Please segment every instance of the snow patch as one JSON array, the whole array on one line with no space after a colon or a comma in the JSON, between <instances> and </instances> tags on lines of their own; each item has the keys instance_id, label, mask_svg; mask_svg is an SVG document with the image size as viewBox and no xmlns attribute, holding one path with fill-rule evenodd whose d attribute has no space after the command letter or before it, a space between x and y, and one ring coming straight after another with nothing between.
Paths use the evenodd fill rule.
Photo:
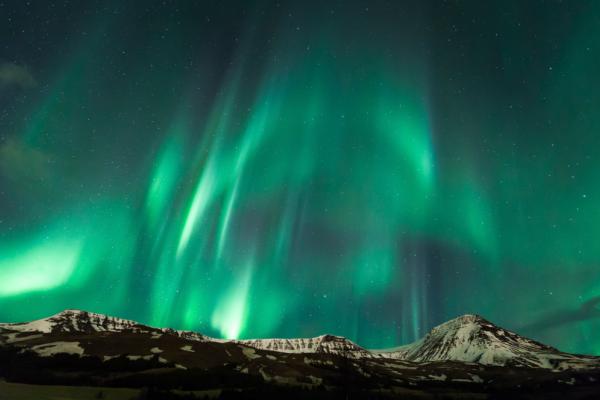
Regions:
<instances>
[{"instance_id":1,"label":"snow patch","mask_svg":"<svg viewBox=\"0 0 600 400\"><path fill-rule=\"evenodd\" d=\"M60 341L34 346L30 349L37 353L42 357L47 357L52 356L56 354L72 354L83 355L84 349L80 347L79 342L67 342Z\"/></svg>"},{"instance_id":2,"label":"snow patch","mask_svg":"<svg viewBox=\"0 0 600 400\"><path fill-rule=\"evenodd\" d=\"M43 337L43 335L41 334L37 334L22 336L17 336L21 332L14 332L6 335L6 343L10 344L15 343L26 341Z\"/></svg>"},{"instance_id":3,"label":"snow patch","mask_svg":"<svg viewBox=\"0 0 600 400\"><path fill-rule=\"evenodd\" d=\"M127 358L132 361L143 360L151 360L153 357L154 359L154 355L143 355L145 356L139 355L128 355Z\"/></svg>"},{"instance_id":4,"label":"snow patch","mask_svg":"<svg viewBox=\"0 0 600 400\"><path fill-rule=\"evenodd\" d=\"M242 349L243 354L250 360L260 358L261 356L256 354L256 350L253 348L246 347Z\"/></svg>"},{"instance_id":5,"label":"snow patch","mask_svg":"<svg viewBox=\"0 0 600 400\"><path fill-rule=\"evenodd\" d=\"M50 333L54 324L49 319L45 319L38 320L26 323L15 323L1 324L0 327L10 330L21 332L33 332Z\"/></svg>"},{"instance_id":6,"label":"snow patch","mask_svg":"<svg viewBox=\"0 0 600 400\"><path fill-rule=\"evenodd\" d=\"M447 380L447 376L444 374L442 374L438 376L436 375L428 375L428 377L430 380L439 381L445 381Z\"/></svg>"}]
</instances>

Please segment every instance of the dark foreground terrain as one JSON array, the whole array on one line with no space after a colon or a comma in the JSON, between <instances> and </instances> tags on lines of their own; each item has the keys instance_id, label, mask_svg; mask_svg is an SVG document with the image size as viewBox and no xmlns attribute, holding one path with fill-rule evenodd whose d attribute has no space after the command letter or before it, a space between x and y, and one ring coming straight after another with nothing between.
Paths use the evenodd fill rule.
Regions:
<instances>
[{"instance_id":1,"label":"dark foreground terrain","mask_svg":"<svg viewBox=\"0 0 600 400\"><path fill-rule=\"evenodd\" d=\"M130 321L77 311L67 311L47 319L24 324L0 324L0 399L181 399L226 398L396 399L600 399L600 363L596 357L570 355L518 336L474 317L442 325L415 344L388 351L368 351L343 338L327 335L310 339L247 341L220 341L194 333L152 328Z\"/></svg>"}]
</instances>

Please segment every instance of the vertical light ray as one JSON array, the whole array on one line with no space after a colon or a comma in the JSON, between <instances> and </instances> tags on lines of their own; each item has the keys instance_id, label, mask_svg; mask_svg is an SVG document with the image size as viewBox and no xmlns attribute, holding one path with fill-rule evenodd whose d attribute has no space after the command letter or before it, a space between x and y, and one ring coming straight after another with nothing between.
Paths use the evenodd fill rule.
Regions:
<instances>
[{"instance_id":1,"label":"vertical light ray","mask_svg":"<svg viewBox=\"0 0 600 400\"><path fill-rule=\"evenodd\" d=\"M177 248L178 258L188 244L193 232L195 224L199 221L206 210L221 193L226 188L238 181L248 161L259 146L267 129L268 118L273 118L276 112L272 104L277 105L277 101L267 94L257 96L257 111L252 114L246 129L241 135L241 143L237 145L238 150L232 154L220 141L213 149L205 166L194 193L190 207L187 213Z\"/></svg>"},{"instance_id":2,"label":"vertical light ray","mask_svg":"<svg viewBox=\"0 0 600 400\"><path fill-rule=\"evenodd\" d=\"M179 257L188 244L195 225L201 217L205 210L209 205L214 194L216 182L217 178L216 178L212 160L209 160L196 187L189 210L187 213L179 241L177 247L177 256Z\"/></svg>"},{"instance_id":3,"label":"vertical light ray","mask_svg":"<svg viewBox=\"0 0 600 400\"><path fill-rule=\"evenodd\" d=\"M387 93L381 96L376 124L398 153L397 161L406 163L406 170L415 180L424 198L431 193L434 176L434 157L431 138L431 130L428 123L429 118L425 106L417 97L415 93L406 93L404 89L398 88L398 92L405 95L393 97Z\"/></svg>"},{"instance_id":4,"label":"vertical light ray","mask_svg":"<svg viewBox=\"0 0 600 400\"><path fill-rule=\"evenodd\" d=\"M166 221L166 209L174 194L177 182L181 173L181 161L183 149L180 136L186 127L181 126L182 122L178 122L173 131L168 133L167 141L163 146L154 169L151 176L151 180L146 198L145 206L148 220L153 230L162 221Z\"/></svg>"},{"instance_id":5,"label":"vertical light ray","mask_svg":"<svg viewBox=\"0 0 600 400\"><path fill-rule=\"evenodd\" d=\"M212 314L211 319L211 324L214 329L218 330L223 337L229 339L237 339L244 330L248 312L248 297L250 289L253 265L249 262L244 268L244 270L237 273L238 277L234 278L232 286L228 289L217 305Z\"/></svg>"},{"instance_id":6,"label":"vertical light ray","mask_svg":"<svg viewBox=\"0 0 600 400\"><path fill-rule=\"evenodd\" d=\"M232 215L234 212L234 207L236 200L238 196L240 181L240 176L238 176L228 197L223 214L221 218L217 244L216 259L217 264L221 260L226 242L230 223L232 219Z\"/></svg>"}]
</instances>

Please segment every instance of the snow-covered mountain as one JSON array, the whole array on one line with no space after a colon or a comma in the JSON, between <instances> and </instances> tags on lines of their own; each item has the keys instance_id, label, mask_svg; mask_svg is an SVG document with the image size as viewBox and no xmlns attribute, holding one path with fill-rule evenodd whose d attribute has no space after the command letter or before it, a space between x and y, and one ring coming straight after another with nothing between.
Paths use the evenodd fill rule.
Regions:
<instances>
[{"instance_id":1,"label":"snow-covered mountain","mask_svg":"<svg viewBox=\"0 0 600 400\"><path fill-rule=\"evenodd\" d=\"M84 385L107 387L156 387L195 390L228 390L232 388L255 387L289 388L322 391L333 399L354 389L364 394L365 398L380 397L382 388L396 388L390 392L390 398L433 398L442 394L458 400L464 392L480 399L482 394L492 395L496 398L520 398L521 392L534 393L538 398L549 399L555 393L569 393L569 398L596 398L600 385L600 358L567 354L496 326L478 316L466 315L440 325L418 342L389 351L367 350L343 337L330 335L295 339L222 340L204 336L198 333L151 327L130 320L77 310L67 310L50 317L30 322L0 324L0 399L4 381L29 384Z\"/></svg>"},{"instance_id":2,"label":"snow-covered mountain","mask_svg":"<svg viewBox=\"0 0 600 400\"><path fill-rule=\"evenodd\" d=\"M56 333L66 333L127 332L156 335L161 334L169 334L190 340L218 342L230 342L240 344L258 349L290 353L318 353L343 355L351 358L374 357L374 354L343 337L331 335L323 335L311 338L285 339L265 339L233 340L229 341L211 338L195 332L174 330L169 328L157 328L146 326L135 321L79 310L65 310L57 314L46 318L24 323L8 323L0 324L0 329L17 333L45 334Z\"/></svg>"},{"instance_id":3,"label":"snow-covered mountain","mask_svg":"<svg viewBox=\"0 0 600 400\"><path fill-rule=\"evenodd\" d=\"M206 337L195 332L187 331L179 331L168 328L154 328L139 323L135 321L79 310L65 310L50 317L24 323L0 323L0 330L10 331L16 333L40 333L44 334L55 333L82 333L111 332L115 333L122 332L143 333L156 335L159 334L169 334L191 340L206 340Z\"/></svg>"},{"instance_id":4,"label":"snow-covered mountain","mask_svg":"<svg viewBox=\"0 0 600 400\"><path fill-rule=\"evenodd\" d=\"M495 325L481 317L476 315L464 315L442 324L434 328L423 338L411 344L390 351L378 353L383 357L418 362L445 361L456 361L476 363L487 365L528 367L552 369L587 368L591 365L599 366L599 359L595 357L580 356L561 352L554 348L524 337Z\"/></svg>"},{"instance_id":5,"label":"snow-covered mountain","mask_svg":"<svg viewBox=\"0 0 600 400\"><path fill-rule=\"evenodd\" d=\"M0 324L0 387L3 379L39 383L37 379L41 377L44 383L53 382L65 384L65 374L70 377L69 384L89 384L110 386L137 385L150 386L159 384L161 379L169 381L165 385L177 382L177 386L203 390L210 384L225 388L251 385L282 384L305 388L319 387L322 383L334 387L344 381L346 374L350 374L356 381L376 372L381 375L380 384L393 378L387 375L387 365L396 365L396 362L375 358L374 372L364 371L356 359L371 354L345 338L327 335L309 339L290 340L285 353L278 340L243 341L214 339L195 333L149 327L134 321L76 310L66 310L50 317L30 322ZM466 374L460 370L457 376L461 378ZM418 371L411 369L411 375L417 376ZM36 374L28 373L31 368L36 369Z\"/></svg>"},{"instance_id":6,"label":"snow-covered mountain","mask_svg":"<svg viewBox=\"0 0 600 400\"><path fill-rule=\"evenodd\" d=\"M127 330L145 330L145 327L134 321L93 313L77 310L66 310L49 317L25 323L16 323L0 324L0 328L20 332L58 333L61 332L80 332L84 333L99 332L119 332Z\"/></svg>"},{"instance_id":7,"label":"snow-covered mountain","mask_svg":"<svg viewBox=\"0 0 600 400\"><path fill-rule=\"evenodd\" d=\"M434 328L423 338L411 344L387 351L368 350L343 337L331 335L323 335L311 338L283 339L222 340L211 338L195 332L187 331L178 331L167 328L153 328L134 321L78 310L66 310L53 316L31 322L0 324L0 343L12 343L31 337L26 335L46 335L72 333L79 334L89 334L128 333L148 335L153 338L163 335L194 341L216 343L230 343L267 351L295 354L331 354L353 359L385 359L420 363L444 361L454 361L494 366L527 367L556 370L600 368L600 357L584 356L565 353L497 326L477 315L466 315L453 319Z\"/></svg>"},{"instance_id":8,"label":"snow-covered mountain","mask_svg":"<svg viewBox=\"0 0 600 400\"><path fill-rule=\"evenodd\" d=\"M349 358L366 358L376 357L376 355L345 338L340 336L328 335L322 335L317 337L309 338L279 339L260 339L244 340L238 341L238 343L253 347L258 349L289 353L315 353L336 354L345 356Z\"/></svg>"}]
</instances>

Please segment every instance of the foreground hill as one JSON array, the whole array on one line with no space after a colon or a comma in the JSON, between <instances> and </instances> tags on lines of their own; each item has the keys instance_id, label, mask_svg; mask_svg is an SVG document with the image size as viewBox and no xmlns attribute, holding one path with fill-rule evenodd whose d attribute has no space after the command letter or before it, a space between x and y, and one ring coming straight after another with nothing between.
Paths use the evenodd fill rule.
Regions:
<instances>
[{"instance_id":1,"label":"foreground hill","mask_svg":"<svg viewBox=\"0 0 600 400\"><path fill-rule=\"evenodd\" d=\"M346 397L350 392L353 398L435 398L440 395L449 398L493 398L509 396L513 398L591 398L600 391L600 358L568 354L498 327L478 316L466 315L447 322L435 328L422 339L412 344L388 351L369 351L343 337L328 335L303 339L266 339L235 341L218 340L193 332L149 327L133 321L77 310L67 310L48 318L24 323L0 324L0 377L11 383L10 390L34 390L41 384L96 387L108 399L112 388L129 388L145 398L180 398L187 396L245 397L249 398L291 396L322 398Z\"/></svg>"}]
</instances>

